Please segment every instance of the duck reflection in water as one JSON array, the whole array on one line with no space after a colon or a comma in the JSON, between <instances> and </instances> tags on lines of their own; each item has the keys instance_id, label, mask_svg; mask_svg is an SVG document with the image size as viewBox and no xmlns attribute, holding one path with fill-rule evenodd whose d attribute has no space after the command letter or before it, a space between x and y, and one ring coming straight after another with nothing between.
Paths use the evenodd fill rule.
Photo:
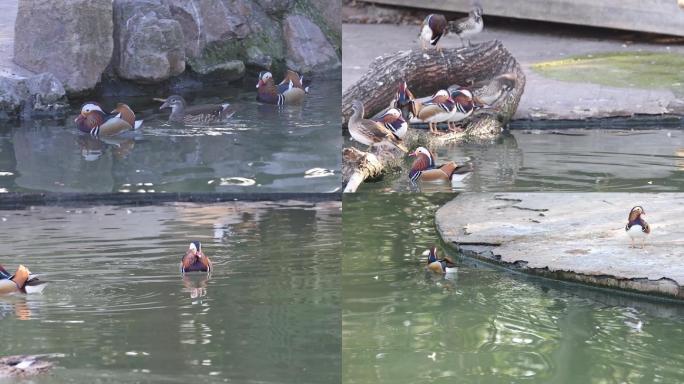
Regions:
<instances>
[{"instance_id":1,"label":"duck reflection in water","mask_svg":"<svg viewBox=\"0 0 684 384\"><path fill-rule=\"evenodd\" d=\"M207 294L207 283L211 277L211 273L205 274L183 274L183 284L186 289L186 291L190 293L190 298L195 299L205 297Z\"/></svg>"},{"instance_id":2,"label":"duck reflection in water","mask_svg":"<svg viewBox=\"0 0 684 384\"><path fill-rule=\"evenodd\" d=\"M116 159L122 159L127 157L132 151L135 145L135 141L131 138L109 138L105 139L84 135L80 135L78 138L78 144L81 150L81 154L84 159L85 160L90 162L98 160L104 155L108 147L111 147L112 153Z\"/></svg>"}]
</instances>

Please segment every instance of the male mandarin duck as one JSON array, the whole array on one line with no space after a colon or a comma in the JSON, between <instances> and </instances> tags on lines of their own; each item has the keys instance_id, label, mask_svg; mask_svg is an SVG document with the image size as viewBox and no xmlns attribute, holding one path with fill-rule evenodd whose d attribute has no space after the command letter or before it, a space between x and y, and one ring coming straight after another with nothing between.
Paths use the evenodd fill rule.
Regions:
<instances>
[{"instance_id":1,"label":"male mandarin duck","mask_svg":"<svg viewBox=\"0 0 684 384\"><path fill-rule=\"evenodd\" d=\"M431 45L436 46L441 37L449 33L447 20L443 14L429 14L424 20L421 26L421 31L419 36L422 45L422 49L425 50L428 48L428 44Z\"/></svg>"},{"instance_id":2,"label":"male mandarin duck","mask_svg":"<svg viewBox=\"0 0 684 384\"><path fill-rule=\"evenodd\" d=\"M645 239L647 235L651 233L649 224L641 216L646 214L644 210L641 206L636 206L631 209L628 218L628 222L625 228L626 233L630 236L631 242L630 248L635 248L635 239L641 239L641 247L643 250L645 243Z\"/></svg>"},{"instance_id":3,"label":"male mandarin duck","mask_svg":"<svg viewBox=\"0 0 684 384\"><path fill-rule=\"evenodd\" d=\"M452 21L449 22L447 27L449 31L455 33L461 40L462 46L465 46L463 39L472 36L481 32L484 26L482 17L483 11L482 7L479 5L475 5L467 17ZM470 47L470 40L468 40L468 44Z\"/></svg>"},{"instance_id":4,"label":"male mandarin duck","mask_svg":"<svg viewBox=\"0 0 684 384\"><path fill-rule=\"evenodd\" d=\"M180 95L173 95L165 99L156 99L154 100L163 102L159 109L171 108L171 113L169 116L169 121L174 122L188 124L202 124L220 122L232 117L235 111L231 109L229 103L217 104L206 104L202 105L188 106L185 100Z\"/></svg>"},{"instance_id":5,"label":"male mandarin duck","mask_svg":"<svg viewBox=\"0 0 684 384\"><path fill-rule=\"evenodd\" d=\"M19 292L27 293L27 286L34 286L42 284L38 279L38 276L34 275L24 266L20 265L13 276L0 265L0 294Z\"/></svg>"},{"instance_id":6,"label":"male mandarin duck","mask_svg":"<svg viewBox=\"0 0 684 384\"><path fill-rule=\"evenodd\" d=\"M408 122L404 119L400 110L396 108L390 108L375 120L381 123L392 132L397 139L403 139L408 131Z\"/></svg>"},{"instance_id":7,"label":"male mandarin duck","mask_svg":"<svg viewBox=\"0 0 684 384\"><path fill-rule=\"evenodd\" d=\"M397 108L402 112L402 116L406 118L410 118L411 106L411 101L415 99L414 95L409 89L406 82L404 80L399 86L394 98L390 104L390 108Z\"/></svg>"},{"instance_id":8,"label":"male mandarin duck","mask_svg":"<svg viewBox=\"0 0 684 384\"><path fill-rule=\"evenodd\" d=\"M411 123L418 122L427 122L430 132L434 134L438 134L437 127L437 123L449 121L456 113L454 100L451 98L446 90L439 90L427 101L423 103L415 99L411 101L411 112L413 116L410 120Z\"/></svg>"},{"instance_id":9,"label":"male mandarin duck","mask_svg":"<svg viewBox=\"0 0 684 384\"><path fill-rule=\"evenodd\" d=\"M189 247L181 261L180 266L181 273L200 271L201 272L212 272L212 264L209 258L203 254L200 241L195 241L190 243Z\"/></svg>"},{"instance_id":10,"label":"male mandarin duck","mask_svg":"<svg viewBox=\"0 0 684 384\"><path fill-rule=\"evenodd\" d=\"M437 166L435 162L435 158L431 152L425 147L418 147L415 151L409 154L410 157L415 157L409 175L410 180L415 183L419 180L427 182L452 182L458 176L465 178L472 170L470 166L464 165L460 166L453 161Z\"/></svg>"},{"instance_id":11,"label":"male mandarin duck","mask_svg":"<svg viewBox=\"0 0 684 384\"><path fill-rule=\"evenodd\" d=\"M427 268L432 272L443 274L455 273L457 269L455 262L448 256L444 256L443 258L439 258L437 253L437 249L434 245L428 250L424 251L422 255L427 257Z\"/></svg>"},{"instance_id":12,"label":"male mandarin duck","mask_svg":"<svg viewBox=\"0 0 684 384\"><path fill-rule=\"evenodd\" d=\"M80 131L96 137L101 137L114 136L127 131L137 129L142 125L143 120L135 120L135 114L129 106L122 103L118 103L115 109L109 115L104 112L99 104L95 102L87 102L81 107L81 111L79 115L75 120L77 126Z\"/></svg>"},{"instance_id":13,"label":"male mandarin duck","mask_svg":"<svg viewBox=\"0 0 684 384\"><path fill-rule=\"evenodd\" d=\"M450 94L451 98L454 102L455 107L453 112L448 121L450 131L458 131L452 124L459 122L471 116L476 109L487 107L487 106L474 96L470 90L463 88L453 90Z\"/></svg>"},{"instance_id":14,"label":"male mandarin duck","mask_svg":"<svg viewBox=\"0 0 684 384\"><path fill-rule=\"evenodd\" d=\"M383 146L388 145L395 146L404 152L408 152L401 139L394 135L392 131L385 126L382 122L367 119L363 119L364 113L363 103L356 99L352 104L353 113L348 122L349 131L353 139L365 145L369 145L369 149L375 145Z\"/></svg>"},{"instance_id":15,"label":"male mandarin duck","mask_svg":"<svg viewBox=\"0 0 684 384\"><path fill-rule=\"evenodd\" d=\"M301 104L305 96L309 89L303 85L303 77L296 72L288 70L283 81L276 86L271 73L266 71L259 72L259 80L257 84L257 101L269 104L282 105L286 105Z\"/></svg>"}]
</instances>

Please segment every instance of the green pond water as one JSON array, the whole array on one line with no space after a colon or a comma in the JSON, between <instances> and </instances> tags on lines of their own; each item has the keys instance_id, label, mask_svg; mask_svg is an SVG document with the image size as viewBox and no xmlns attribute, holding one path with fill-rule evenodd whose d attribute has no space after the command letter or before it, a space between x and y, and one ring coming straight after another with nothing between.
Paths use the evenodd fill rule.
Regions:
<instances>
[{"instance_id":1,"label":"green pond water","mask_svg":"<svg viewBox=\"0 0 684 384\"><path fill-rule=\"evenodd\" d=\"M356 194L344 196L343 227L344 254L342 268L342 332L343 336L342 371L344 383L677 383L684 382L684 307L678 304L658 302L509 272L464 258L447 249L447 253L457 259L458 273L447 278L426 273L421 252L434 243L444 250L434 227L434 213L438 206L452 198L450 194L417 195L413 194Z\"/></svg>"},{"instance_id":2,"label":"green pond water","mask_svg":"<svg viewBox=\"0 0 684 384\"><path fill-rule=\"evenodd\" d=\"M432 149L438 164L450 160L461 163L469 160L475 169L469 177L452 185L428 183L411 184L408 176L413 158L406 158L399 169L391 171L378 181L364 183L358 191L436 192L459 191L478 192L482 191L507 192L517 191L640 192L672 192L684 189L684 131L680 129L669 129L664 127L657 129L590 129L574 128L533 130L529 129L517 129L509 131L491 141L454 143Z\"/></svg>"},{"instance_id":3,"label":"green pond water","mask_svg":"<svg viewBox=\"0 0 684 384\"><path fill-rule=\"evenodd\" d=\"M52 373L21 381L9 379L0 383L220 383L340 383L340 283L339 278L340 202L303 202L285 201L276 203L182 204L142 207L43 207L20 211L0 211L0 240L7 252L1 263L11 272L22 262L48 282L41 294L18 294L0 297L0 355L58 353ZM202 273L179 275L179 261L192 239L202 240L204 253L212 259L215 269L210 277Z\"/></svg>"},{"instance_id":4,"label":"green pond water","mask_svg":"<svg viewBox=\"0 0 684 384\"><path fill-rule=\"evenodd\" d=\"M0 125L0 191L17 192L124 192L135 193L174 192L296 192L304 188L309 192L331 192L340 188L339 172L341 160L339 153L342 140L339 129L340 101L340 81L315 81L311 86L311 92L301 106L274 106L255 102L256 90L253 84L240 88L206 89L199 95L191 93L183 94L190 105L229 102L236 112L232 118L222 123L192 126L173 124L167 121L170 110L158 110L161 103L152 101L152 97L123 97L99 100L104 108L112 108L119 101L127 102L144 122L140 132L128 132L113 138L99 139L80 133L72 120L80 112L78 105L64 121L37 120L19 125Z\"/></svg>"}]
</instances>

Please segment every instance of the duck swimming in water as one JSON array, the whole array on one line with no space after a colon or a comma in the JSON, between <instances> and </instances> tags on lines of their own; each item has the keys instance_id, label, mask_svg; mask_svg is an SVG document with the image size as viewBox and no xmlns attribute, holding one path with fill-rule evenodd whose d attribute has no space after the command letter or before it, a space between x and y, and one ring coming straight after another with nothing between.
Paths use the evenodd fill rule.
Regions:
<instances>
[{"instance_id":1,"label":"duck swimming in water","mask_svg":"<svg viewBox=\"0 0 684 384\"><path fill-rule=\"evenodd\" d=\"M5 294L18 292L27 293L27 286L36 286L42 284L38 279L38 275L33 275L25 266L21 265L16 270L15 274L11 274L0 265L0 294Z\"/></svg>"},{"instance_id":2,"label":"duck swimming in water","mask_svg":"<svg viewBox=\"0 0 684 384\"><path fill-rule=\"evenodd\" d=\"M446 256L442 258L438 258L437 250L436 246L432 246L430 249L423 252L423 256L427 256L427 268L432 272L443 274L455 273L457 270L455 262L450 257Z\"/></svg>"},{"instance_id":3,"label":"duck swimming in water","mask_svg":"<svg viewBox=\"0 0 684 384\"><path fill-rule=\"evenodd\" d=\"M190 245L180 264L180 269L182 274L189 272L206 272L208 273L212 271L212 264L209 258L203 254L200 241L193 241Z\"/></svg>"},{"instance_id":4,"label":"duck swimming in water","mask_svg":"<svg viewBox=\"0 0 684 384\"><path fill-rule=\"evenodd\" d=\"M418 181L431 182L450 182L462 180L470 174L472 170L470 166L466 165L459 165L452 161L446 163L438 166L436 164L434 155L425 147L419 147L413 152L407 155L411 157L415 157L409 175L410 180L414 183Z\"/></svg>"},{"instance_id":5,"label":"duck swimming in water","mask_svg":"<svg viewBox=\"0 0 684 384\"><path fill-rule=\"evenodd\" d=\"M108 137L117 135L130 130L135 130L139 129L143 122L142 120L135 120L135 114L128 105L122 103L118 103L115 109L109 115L103 111L102 107L97 102L87 102L81 107L81 111L75 122L79 130L95 137Z\"/></svg>"},{"instance_id":6,"label":"duck swimming in water","mask_svg":"<svg viewBox=\"0 0 684 384\"><path fill-rule=\"evenodd\" d=\"M628 222L625 228L626 233L630 236L631 242L630 248L636 248L635 243L635 239L641 239L641 249L644 248L646 236L650 233L650 226L641 216L646 214L642 206L636 206L631 209L628 218Z\"/></svg>"}]
</instances>

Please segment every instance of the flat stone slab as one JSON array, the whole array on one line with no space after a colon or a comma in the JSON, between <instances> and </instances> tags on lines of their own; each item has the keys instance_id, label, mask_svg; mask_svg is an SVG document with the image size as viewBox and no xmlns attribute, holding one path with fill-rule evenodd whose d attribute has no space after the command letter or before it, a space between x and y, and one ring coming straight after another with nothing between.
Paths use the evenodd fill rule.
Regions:
<instances>
[{"instance_id":1,"label":"flat stone slab","mask_svg":"<svg viewBox=\"0 0 684 384\"><path fill-rule=\"evenodd\" d=\"M606 287L623 289L684 299L684 290L680 289L684 278L684 193L481 193L473 194L467 193L460 195L439 209L436 214L437 229L445 242L451 243L468 255L530 273ZM630 240L625 231L628 213L634 205L643 205L651 230L644 249L630 248Z\"/></svg>"}]
</instances>

